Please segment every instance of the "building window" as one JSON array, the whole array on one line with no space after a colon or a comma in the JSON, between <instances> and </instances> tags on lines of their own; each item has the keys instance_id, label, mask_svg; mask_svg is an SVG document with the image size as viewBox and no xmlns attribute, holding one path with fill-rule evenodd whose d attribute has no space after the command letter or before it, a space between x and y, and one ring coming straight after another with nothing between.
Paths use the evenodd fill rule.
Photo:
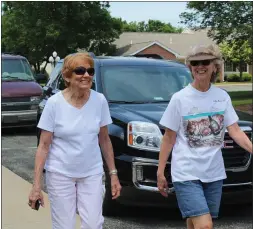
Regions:
<instances>
[{"instance_id":1,"label":"building window","mask_svg":"<svg viewBox=\"0 0 253 229\"><path fill-rule=\"evenodd\" d=\"M233 70L233 63L232 62L228 62L228 61L224 63L224 71L227 72L232 72Z\"/></svg>"},{"instance_id":2,"label":"building window","mask_svg":"<svg viewBox=\"0 0 253 229\"><path fill-rule=\"evenodd\" d=\"M239 72L239 65L238 63L234 63L227 61L229 62L225 62L224 65L224 71L227 72ZM247 64L245 62L242 64L242 68L243 72L247 72Z\"/></svg>"}]
</instances>

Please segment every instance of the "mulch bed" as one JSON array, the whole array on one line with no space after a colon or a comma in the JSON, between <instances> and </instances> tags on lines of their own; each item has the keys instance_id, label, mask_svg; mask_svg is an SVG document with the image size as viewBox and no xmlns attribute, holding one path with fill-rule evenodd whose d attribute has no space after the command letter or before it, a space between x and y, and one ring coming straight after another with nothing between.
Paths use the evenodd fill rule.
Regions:
<instances>
[{"instance_id":1,"label":"mulch bed","mask_svg":"<svg viewBox=\"0 0 253 229\"><path fill-rule=\"evenodd\" d=\"M240 111L243 112L247 113L248 114L253 115L253 104L248 104L244 105L241 105L235 106L235 109Z\"/></svg>"}]
</instances>

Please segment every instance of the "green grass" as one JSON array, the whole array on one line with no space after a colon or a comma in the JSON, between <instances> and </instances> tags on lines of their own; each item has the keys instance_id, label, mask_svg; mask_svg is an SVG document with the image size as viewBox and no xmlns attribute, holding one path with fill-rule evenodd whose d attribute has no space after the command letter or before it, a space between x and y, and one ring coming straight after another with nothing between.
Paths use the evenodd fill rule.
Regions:
<instances>
[{"instance_id":1,"label":"green grass","mask_svg":"<svg viewBox=\"0 0 253 229\"><path fill-rule=\"evenodd\" d=\"M240 91L238 92L228 92L229 96L230 95L232 102L232 103L236 110L236 106L241 105L252 104L252 91ZM249 114L244 112L240 111L237 110L236 112L241 120L250 121L252 121L252 115Z\"/></svg>"},{"instance_id":2,"label":"green grass","mask_svg":"<svg viewBox=\"0 0 253 229\"><path fill-rule=\"evenodd\" d=\"M237 92L228 92L229 96L230 95L232 102L233 106L249 104L252 104L252 91L239 91Z\"/></svg>"},{"instance_id":3,"label":"green grass","mask_svg":"<svg viewBox=\"0 0 253 229\"><path fill-rule=\"evenodd\" d=\"M252 99L246 99L244 100L233 100L235 101L232 100L233 107L234 106L243 105L252 104Z\"/></svg>"}]
</instances>

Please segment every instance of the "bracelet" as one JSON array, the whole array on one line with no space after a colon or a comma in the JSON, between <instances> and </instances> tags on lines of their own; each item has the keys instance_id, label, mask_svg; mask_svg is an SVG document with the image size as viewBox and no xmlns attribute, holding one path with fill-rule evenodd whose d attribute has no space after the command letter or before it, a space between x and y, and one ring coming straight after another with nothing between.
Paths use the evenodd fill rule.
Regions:
<instances>
[{"instance_id":1,"label":"bracelet","mask_svg":"<svg viewBox=\"0 0 253 229\"><path fill-rule=\"evenodd\" d=\"M113 171L112 169L109 173L110 177L112 175L117 175L117 170L115 168Z\"/></svg>"}]
</instances>

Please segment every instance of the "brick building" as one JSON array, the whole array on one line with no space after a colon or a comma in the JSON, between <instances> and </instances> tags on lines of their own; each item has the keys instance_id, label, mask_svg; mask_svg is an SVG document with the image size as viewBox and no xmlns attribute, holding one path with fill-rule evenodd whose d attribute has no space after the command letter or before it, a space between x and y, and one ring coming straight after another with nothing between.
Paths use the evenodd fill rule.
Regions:
<instances>
[{"instance_id":1,"label":"brick building","mask_svg":"<svg viewBox=\"0 0 253 229\"><path fill-rule=\"evenodd\" d=\"M121 34L119 38L114 43L117 47L116 55L125 56L140 54L157 54L165 59L172 60L178 60L185 63L185 58L189 49L197 44L199 45L204 44L214 44L215 42L207 36L207 30L193 31L187 29L180 33L163 33L141 32L125 32ZM236 72L239 70L230 63L225 62L222 73L219 79L224 80L224 72ZM252 74L252 65L245 64L244 71Z\"/></svg>"}]
</instances>

